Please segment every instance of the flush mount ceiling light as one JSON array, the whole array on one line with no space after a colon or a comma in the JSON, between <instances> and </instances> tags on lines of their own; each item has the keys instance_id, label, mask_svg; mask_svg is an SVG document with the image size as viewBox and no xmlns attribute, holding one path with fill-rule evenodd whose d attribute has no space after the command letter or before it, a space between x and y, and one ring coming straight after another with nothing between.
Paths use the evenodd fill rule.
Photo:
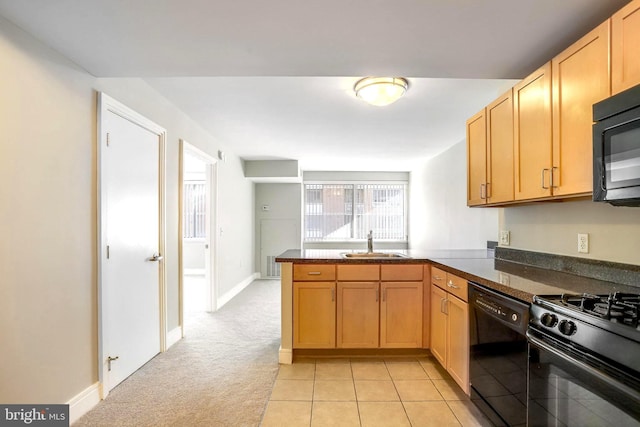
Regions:
<instances>
[{"instance_id":1,"label":"flush mount ceiling light","mask_svg":"<svg viewBox=\"0 0 640 427\"><path fill-rule=\"evenodd\" d=\"M397 77L367 77L358 81L354 86L354 90L357 96L369 104L377 106L383 106L388 105L396 101L403 96L408 88L408 82L405 78Z\"/></svg>"}]
</instances>

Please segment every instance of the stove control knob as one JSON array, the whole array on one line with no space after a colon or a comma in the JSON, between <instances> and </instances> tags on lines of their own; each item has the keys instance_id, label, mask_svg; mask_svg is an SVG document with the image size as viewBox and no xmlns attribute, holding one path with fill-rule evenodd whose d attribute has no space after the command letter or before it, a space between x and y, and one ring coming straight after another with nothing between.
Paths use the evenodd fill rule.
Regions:
<instances>
[{"instance_id":1,"label":"stove control knob","mask_svg":"<svg viewBox=\"0 0 640 427\"><path fill-rule=\"evenodd\" d=\"M549 313L544 313L541 318L540 320L543 326L550 327L550 328L556 326L558 322L558 319L556 315Z\"/></svg>"},{"instance_id":2,"label":"stove control knob","mask_svg":"<svg viewBox=\"0 0 640 427\"><path fill-rule=\"evenodd\" d=\"M564 320L563 319L558 326L559 331L564 335L570 336L576 333L576 328L577 330L575 323L571 321Z\"/></svg>"}]
</instances>

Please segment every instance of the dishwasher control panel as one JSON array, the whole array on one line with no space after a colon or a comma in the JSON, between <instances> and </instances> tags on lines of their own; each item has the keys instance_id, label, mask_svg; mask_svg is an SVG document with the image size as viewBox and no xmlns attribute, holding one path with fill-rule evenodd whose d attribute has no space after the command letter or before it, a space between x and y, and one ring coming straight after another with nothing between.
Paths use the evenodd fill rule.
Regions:
<instances>
[{"instance_id":1,"label":"dishwasher control panel","mask_svg":"<svg viewBox=\"0 0 640 427\"><path fill-rule=\"evenodd\" d=\"M470 282L469 285L469 301L472 306L499 320L515 329L524 331L527 327L529 314L529 307L521 302L502 295Z\"/></svg>"}]
</instances>

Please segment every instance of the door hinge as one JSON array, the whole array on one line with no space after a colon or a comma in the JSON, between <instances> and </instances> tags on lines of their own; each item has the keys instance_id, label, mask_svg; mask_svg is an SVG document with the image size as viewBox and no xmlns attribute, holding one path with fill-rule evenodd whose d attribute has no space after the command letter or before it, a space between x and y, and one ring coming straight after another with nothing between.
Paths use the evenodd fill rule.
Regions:
<instances>
[{"instance_id":1,"label":"door hinge","mask_svg":"<svg viewBox=\"0 0 640 427\"><path fill-rule=\"evenodd\" d=\"M106 146L109 147L110 143L110 133L107 133L106 136Z\"/></svg>"},{"instance_id":2,"label":"door hinge","mask_svg":"<svg viewBox=\"0 0 640 427\"><path fill-rule=\"evenodd\" d=\"M107 361L108 367L108 371L111 371L111 366L112 362L118 360L119 358L119 356L114 357L108 356Z\"/></svg>"},{"instance_id":3,"label":"door hinge","mask_svg":"<svg viewBox=\"0 0 640 427\"><path fill-rule=\"evenodd\" d=\"M106 258L109 259L110 257L110 247L108 244L106 247Z\"/></svg>"}]
</instances>

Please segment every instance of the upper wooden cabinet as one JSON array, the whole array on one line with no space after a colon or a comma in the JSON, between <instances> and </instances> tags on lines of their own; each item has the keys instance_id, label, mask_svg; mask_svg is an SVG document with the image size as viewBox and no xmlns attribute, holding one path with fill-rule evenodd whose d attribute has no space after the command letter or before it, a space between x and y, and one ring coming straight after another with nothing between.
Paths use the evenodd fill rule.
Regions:
<instances>
[{"instance_id":1,"label":"upper wooden cabinet","mask_svg":"<svg viewBox=\"0 0 640 427\"><path fill-rule=\"evenodd\" d=\"M514 146L515 162L514 167L515 183L514 191L516 200L526 200L547 197L551 196L552 138L551 84L551 61L514 86L513 92L514 106Z\"/></svg>"},{"instance_id":2,"label":"upper wooden cabinet","mask_svg":"<svg viewBox=\"0 0 640 427\"><path fill-rule=\"evenodd\" d=\"M628 4L612 16L611 23L611 51L612 93L616 94L640 83L640 0L635 0Z\"/></svg>"},{"instance_id":3,"label":"upper wooden cabinet","mask_svg":"<svg viewBox=\"0 0 640 427\"><path fill-rule=\"evenodd\" d=\"M486 205L486 166L487 162L486 151L486 120L485 109L472 117L466 122L467 145L467 202L468 206Z\"/></svg>"},{"instance_id":4,"label":"upper wooden cabinet","mask_svg":"<svg viewBox=\"0 0 640 427\"><path fill-rule=\"evenodd\" d=\"M510 88L507 92L486 107L487 131L487 172L486 199L488 204L505 202L514 200L514 176L513 111L513 92Z\"/></svg>"},{"instance_id":5,"label":"upper wooden cabinet","mask_svg":"<svg viewBox=\"0 0 640 427\"><path fill-rule=\"evenodd\" d=\"M610 96L609 37L609 20L602 24L579 40L552 60L553 156L553 165L550 174L551 181L549 185L554 196L590 195L593 186L592 173L593 166L592 157L592 105Z\"/></svg>"},{"instance_id":6,"label":"upper wooden cabinet","mask_svg":"<svg viewBox=\"0 0 640 427\"><path fill-rule=\"evenodd\" d=\"M468 206L474 206L512 201L514 196L513 147L513 115L512 88L502 96L467 121L467 175L468 179L467 192L468 196L467 201Z\"/></svg>"},{"instance_id":7,"label":"upper wooden cabinet","mask_svg":"<svg viewBox=\"0 0 640 427\"><path fill-rule=\"evenodd\" d=\"M635 0L513 87L512 97L507 93L467 121L468 177L468 194L467 201L469 206L493 206L524 202L589 196L592 191L592 105L612 95L640 83L640 0ZM509 150L512 129L512 151ZM487 151L481 151L484 142ZM512 153L514 162L508 161ZM514 115L511 122L508 114Z\"/></svg>"}]
</instances>

